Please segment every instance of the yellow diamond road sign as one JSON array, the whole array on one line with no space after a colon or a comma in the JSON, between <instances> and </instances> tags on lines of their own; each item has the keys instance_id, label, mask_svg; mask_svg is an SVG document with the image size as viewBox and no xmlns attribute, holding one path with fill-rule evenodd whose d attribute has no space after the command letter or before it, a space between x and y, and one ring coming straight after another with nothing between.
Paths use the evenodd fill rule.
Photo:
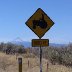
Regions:
<instances>
[{"instance_id":1,"label":"yellow diamond road sign","mask_svg":"<svg viewBox=\"0 0 72 72\"><path fill-rule=\"evenodd\" d=\"M45 33L52 27L54 23L50 18L51 17L48 17L46 13L40 8L38 8L36 12L27 20L26 24L36 35L40 38L42 38Z\"/></svg>"}]
</instances>

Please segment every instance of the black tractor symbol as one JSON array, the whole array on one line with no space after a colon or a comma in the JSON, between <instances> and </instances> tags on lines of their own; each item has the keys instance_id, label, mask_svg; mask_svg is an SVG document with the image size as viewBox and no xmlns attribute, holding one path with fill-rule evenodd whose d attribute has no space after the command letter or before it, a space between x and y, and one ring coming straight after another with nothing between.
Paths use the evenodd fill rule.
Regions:
<instances>
[{"instance_id":1,"label":"black tractor symbol","mask_svg":"<svg viewBox=\"0 0 72 72\"><path fill-rule=\"evenodd\" d=\"M47 23L44 19L44 15L42 13L42 18L41 18L38 20L33 20L33 29L36 29L37 26L43 28L41 29L46 29L47 27Z\"/></svg>"}]
</instances>

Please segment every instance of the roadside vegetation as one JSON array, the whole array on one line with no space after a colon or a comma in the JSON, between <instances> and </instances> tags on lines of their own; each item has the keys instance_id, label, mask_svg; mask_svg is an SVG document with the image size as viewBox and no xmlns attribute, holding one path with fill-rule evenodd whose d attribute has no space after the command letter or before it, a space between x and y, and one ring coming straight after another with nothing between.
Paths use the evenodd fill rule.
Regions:
<instances>
[{"instance_id":1,"label":"roadside vegetation","mask_svg":"<svg viewBox=\"0 0 72 72\"><path fill-rule=\"evenodd\" d=\"M72 67L72 44L71 43L66 46L59 47L55 47L51 46L42 48L43 53L42 51L43 58L44 58L50 61L52 63L50 64L57 65L55 64L62 65L69 67ZM6 54L10 55L14 55L16 53L23 54L27 55L25 56L28 57L28 56L31 57L29 56L34 57L36 56L39 57L39 48L25 48L25 47L21 45L17 45L10 43L1 43L0 46L0 52L6 53ZM28 55L25 54L30 54Z\"/></svg>"},{"instance_id":2,"label":"roadside vegetation","mask_svg":"<svg viewBox=\"0 0 72 72\"><path fill-rule=\"evenodd\" d=\"M42 49L43 53L42 51L43 58L47 59L54 65L58 64L59 65L63 65L68 67L72 67L72 44L71 43L66 46L59 47L55 47L51 46L43 48ZM39 48L34 48L36 49L32 49L34 50L33 53L39 57Z\"/></svg>"}]
</instances>

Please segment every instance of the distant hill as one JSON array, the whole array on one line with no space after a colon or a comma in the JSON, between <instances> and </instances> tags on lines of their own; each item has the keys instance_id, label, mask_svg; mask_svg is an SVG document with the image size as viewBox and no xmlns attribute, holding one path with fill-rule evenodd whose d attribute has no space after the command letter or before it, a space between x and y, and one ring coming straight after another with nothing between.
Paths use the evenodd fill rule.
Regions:
<instances>
[{"instance_id":1,"label":"distant hill","mask_svg":"<svg viewBox=\"0 0 72 72\"><path fill-rule=\"evenodd\" d=\"M69 44L60 44L54 43L50 43L50 46L58 47L67 46Z\"/></svg>"},{"instance_id":2,"label":"distant hill","mask_svg":"<svg viewBox=\"0 0 72 72\"><path fill-rule=\"evenodd\" d=\"M11 43L19 45L23 45L25 48L30 47L31 47L31 42L25 41L24 41L19 37L15 38L12 42L11 40Z\"/></svg>"},{"instance_id":3,"label":"distant hill","mask_svg":"<svg viewBox=\"0 0 72 72\"><path fill-rule=\"evenodd\" d=\"M23 41L24 42L18 41L15 41L11 42L11 43L19 45L23 45L25 48L30 47L31 47L31 42Z\"/></svg>"}]
</instances>

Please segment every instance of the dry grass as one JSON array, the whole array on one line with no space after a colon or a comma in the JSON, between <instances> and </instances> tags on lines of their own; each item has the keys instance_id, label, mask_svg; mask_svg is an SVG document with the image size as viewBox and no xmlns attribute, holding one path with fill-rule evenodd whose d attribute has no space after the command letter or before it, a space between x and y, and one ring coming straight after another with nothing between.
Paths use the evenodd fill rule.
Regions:
<instances>
[{"instance_id":1,"label":"dry grass","mask_svg":"<svg viewBox=\"0 0 72 72\"><path fill-rule=\"evenodd\" d=\"M0 53L0 72L19 72L18 69L18 60L16 59L16 55L7 55L3 53ZM40 72L39 69L40 71L39 66L39 59L37 57L33 58L25 58L23 54L22 56L22 62L23 60L22 65L23 63L23 69L22 67L23 71L24 72ZM49 65L48 72L72 72L72 68L68 68L64 66L60 65L51 65L49 61ZM47 64L47 60L43 59L42 61L43 67L42 65L43 69L43 72L47 72L47 66L46 62ZM30 63L28 68L28 65L28 59ZM20 56L19 55L19 57L20 57Z\"/></svg>"}]
</instances>

